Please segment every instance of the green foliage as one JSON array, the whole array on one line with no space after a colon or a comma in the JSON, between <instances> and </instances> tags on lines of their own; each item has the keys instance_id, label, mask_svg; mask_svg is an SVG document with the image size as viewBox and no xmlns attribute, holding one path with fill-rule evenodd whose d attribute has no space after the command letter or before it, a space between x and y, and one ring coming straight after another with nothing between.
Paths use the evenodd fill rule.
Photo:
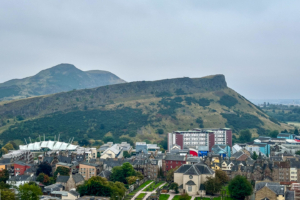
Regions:
<instances>
[{"instance_id":1,"label":"green foliage","mask_svg":"<svg viewBox=\"0 0 300 200\"><path fill-rule=\"evenodd\" d=\"M135 171L130 163L126 162L125 164L124 162L122 166L117 166L112 169L112 173L110 177L111 182L112 181L116 181L121 182L125 184L127 184L128 183L127 178L132 176L136 176L137 175L136 171Z\"/></svg>"},{"instance_id":2,"label":"green foliage","mask_svg":"<svg viewBox=\"0 0 300 200\"><path fill-rule=\"evenodd\" d=\"M8 170L4 169L0 171L0 182L2 182L6 183L6 182L9 178L9 174Z\"/></svg>"},{"instance_id":3,"label":"green foliage","mask_svg":"<svg viewBox=\"0 0 300 200\"><path fill-rule=\"evenodd\" d=\"M253 115L246 113L233 114L221 113L221 114L227 121L226 126L230 127L235 131L239 131L239 130L255 128L261 128L259 127L265 124L257 117Z\"/></svg>"},{"instance_id":4,"label":"green foliage","mask_svg":"<svg viewBox=\"0 0 300 200\"><path fill-rule=\"evenodd\" d=\"M177 97L172 99L170 98L163 98L160 102L159 100L159 105L161 108L158 113L162 115L176 116L176 109L183 107L183 106L180 102L184 100L180 97Z\"/></svg>"},{"instance_id":5,"label":"green foliage","mask_svg":"<svg viewBox=\"0 0 300 200\"><path fill-rule=\"evenodd\" d=\"M200 128L204 128L203 121L201 117L199 117L196 119L196 123L198 123Z\"/></svg>"},{"instance_id":6,"label":"green foliage","mask_svg":"<svg viewBox=\"0 0 300 200\"><path fill-rule=\"evenodd\" d=\"M217 193L221 191L219 190L221 190L223 185L222 184L221 182L217 177L215 178L208 177L206 182L204 183L206 192L209 194L213 194L212 195Z\"/></svg>"},{"instance_id":7,"label":"green foliage","mask_svg":"<svg viewBox=\"0 0 300 200\"><path fill-rule=\"evenodd\" d=\"M295 154L300 155L300 150L295 153Z\"/></svg>"},{"instance_id":8,"label":"green foliage","mask_svg":"<svg viewBox=\"0 0 300 200\"><path fill-rule=\"evenodd\" d=\"M20 200L29 200L27 199L34 200L39 200L39 196L43 194L41 188L39 186L32 184L27 184L27 183L23 185L20 185L18 189L19 193L18 195L19 195Z\"/></svg>"},{"instance_id":9,"label":"green foliage","mask_svg":"<svg viewBox=\"0 0 300 200\"><path fill-rule=\"evenodd\" d=\"M169 189L174 190L175 190L175 193L178 194L179 193L178 188L179 187L177 183L173 182L175 183L171 183Z\"/></svg>"},{"instance_id":10,"label":"green foliage","mask_svg":"<svg viewBox=\"0 0 300 200\"><path fill-rule=\"evenodd\" d=\"M183 194L179 196L179 200L189 200L192 198L186 193Z\"/></svg>"},{"instance_id":11,"label":"green foliage","mask_svg":"<svg viewBox=\"0 0 300 200\"><path fill-rule=\"evenodd\" d=\"M253 160L257 160L258 156L256 152L254 151L251 157Z\"/></svg>"},{"instance_id":12,"label":"green foliage","mask_svg":"<svg viewBox=\"0 0 300 200\"><path fill-rule=\"evenodd\" d=\"M295 135L299 135L299 132L297 128L295 128L294 133Z\"/></svg>"},{"instance_id":13,"label":"green foliage","mask_svg":"<svg viewBox=\"0 0 300 200\"><path fill-rule=\"evenodd\" d=\"M272 130L269 134L270 137L273 138L277 138L277 136L279 133L279 131L275 130L273 132Z\"/></svg>"},{"instance_id":14,"label":"green foliage","mask_svg":"<svg viewBox=\"0 0 300 200\"><path fill-rule=\"evenodd\" d=\"M216 170L215 173L215 177L220 181L222 185L224 185L229 182L229 178L226 172L221 170Z\"/></svg>"},{"instance_id":15,"label":"green foliage","mask_svg":"<svg viewBox=\"0 0 300 200\"><path fill-rule=\"evenodd\" d=\"M168 92L158 92L160 93L156 93L155 96L158 97L171 97L174 95L172 93Z\"/></svg>"},{"instance_id":16,"label":"green foliage","mask_svg":"<svg viewBox=\"0 0 300 200\"><path fill-rule=\"evenodd\" d=\"M236 175L229 183L228 188L229 192L234 199L240 200L244 200L246 196L248 196L252 194L253 190L251 183L243 176L239 175Z\"/></svg>"},{"instance_id":17,"label":"green foliage","mask_svg":"<svg viewBox=\"0 0 300 200\"><path fill-rule=\"evenodd\" d=\"M51 165L50 164L46 162L42 162L40 165L39 164L36 172L36 175L39 175L41 173L45 174L49 176L51 175L52 169Z\"/></svg>"},{"instance_id":18,"label":"green foliage","mask_svg":"<svg viewBox=\"0 0 300 200\"><path fill-rule=\"evenodd\" d=\"M191 105L192 103L197 104L200 106L205 107L210 105L210 102L214 101L212 100L204 98L200 98L198 101L196 98L190 97L185 97L185 102L186 100L187 105Z\"/></svg>"},{"instance_id":19,"label":"green foliage","mask_svg":"<svg viewBox=\"0 0 300 200\"><path fill-rule=\"evenodd\" d=\"M86 195L93 196L99 196L110 197L115 200L117 199L116 196L120 198L124 196L126 188L125 187L123 183L117 182L113 183L108 181L104 178L97 176L93 176L95 177L92 177L88 180L84 182L84 184L77 186L77 190L80 194L82 196Z\"/></svg>"},{"instance_id":20,"label":"green foliage","mask_svg":"<svg viewBox=\"0 0 300 200\"><path fill-rule=\"evenodd\" d=\"M54 177L57 177L58 173L62 176L69 176L70 170L69 168L61 166L60 167L59 165L54 173Z\"/></svg>"},{"instance_id":21,"label":"green foliage","mask_svg":"<svg viewBox=\"0 0 300 200\"><path fill-rule=\"evenodd\" d=\"M129 151L124 151L123 153L123 157L126 158L128 158L132 156L127 152Z\"/></svg>"},{"instance_id":22,"label":"green foliage","mask_svg":"<svg viewBox=\"0 0 300 200\"><path fill-rule=\"evenodd\" d=\"M234 106L238 103L238 100L234 97L228 95L224 95L220 98L219 102L220 104L225 106L229 108L233 107Z\"/></svg>"},{"instance_id":23,"label":"green foliage","mask_svg":"<svg viewBox=\"0 0 300 200\"><path fill-rule=\"evenodd\" d=\"M167 171L166 178L167 181L169 182L174 181L174 172L179 168L177 165L177 167L170 169L172 170Z\"/></svg>"},{"instance_id":24,"label":"green foliage","mask_svg":"<svg viewBox=\"0 0 300 200\"><path fill-rule=\"evenodd\" d=\"M251 141L252 134L251 133L248 129L246 130L244 130L240 131L239 136L240 134L239 140L242 144L243 143Z\"/></svg>"},{"instance_id":25,"label":"green foliage","mask_svg":"<svg viewBox=\"0 0 300 200\"><path fill-rule=\"evenodd\" d=\"M37 177L37 179L36 180L44 184L45 185L50 185L51 184L51 180L50 180L49 176L43 173L40 173Z\"/></svg>"},{"instance_id":26,"label":"green foliage","mask_svg":"<svg viewBox=\"0 0 300 200\"><path fill-rule=\"evenodd\" d=\"M166 137L158 144L161 145L166 151L168 148L168 144L167 137Z\"/></svg>"},{"instance_id":27,"label":"green foliage","mask_svg":"<svg viewBox=\"0 0 300 200\"><path fill-rule=\"evenodd\" d=\"M24 117L20 115L16 116L16 118L19 122L20 121L24 120Z\"/></svg>"},{"instance_id":28,"label":"green foliage","mask_svg":"<svg viewBox=\"0 0 300 200\"><path fill-rule=\"evenodd\" d=\"M102 139L104 143L110 142L114 142L114 138L111 136L107 136Z\"/></svg>"},{"instance_id":29,"label":"green foliage","mask_svg":"<svg viewBox=\"0 0 300 200\"><path fill-rule=\"evenodd\" d=\"M1 189L0 198L0 199L5 200L14 200L16 199L15 194L13 191L6 189L2 190L4 189Z\"/></svg>"},{"instance_id":30,"label":"green foliage","mask_svg":"<svg viewBox=\"0 0 300 200\"><path fill-rule=\"evenodd\" d=\"M1 181L0 184L0 190L7 189L11 188L10 187L10 185L5 183L6 182Z\"/></svg>"},{"instance_id":31,"label":"green foliage","mask_svg":"<svg viewBox=\"0 0 300 200\"><path fill-rule=\"evenodd\" d=\"M98 139L102 139L107 132L111 132L114 136L114 140L118 140L121 135L135 131L141 127L149 123L148 119L148 115L142 113L142 109L122 108L123 109L111 110L108 111L98 110L76 111L67 113L57 113L52 115L48 115L44 117L26 121L11 126L11 128L5 131L0 135L0 139L5 141L4 143L14 139L25 138L29 137L34 138L38 138L38 135L46 134L46 139L54 139L54 135L61 133L61 140L67 141L70 137L75 137L75 141L83 140L82 135L87 134L88 138ZM100 129L101 124L105 125L104 129Z\"/></svg>"},{"instance_id":32,"label":"green foliage","mask_svg":"<svg viewBox=\"0 0 300 200\"><path fill-rule=\"evenodd\" d=\"M176 90L175 89L175 94L178 95L186 95L186 94L181 88Z\"/></svg>"},{"instance_id":33,"label":"green foliage","mask_svg":"<svg viewBox=\"0 0 300 200\"><path fill-rule=\"evenodd\" d=\"M78 143L80 146L85 146L90 145L89 141L86 139L81 139L83 140L79 140Z\"/></svg>"},{"instance_id":34,"label":"green foliage","mask_svg":"<svg viewBox=\"0 0 300 200\"><path fill-rule=\"evenodd\" d=\"M164 132L164 130L162 129L157 129L156 133L157 132L159 134L163 134Z\"/></svg>"}]
</instances>

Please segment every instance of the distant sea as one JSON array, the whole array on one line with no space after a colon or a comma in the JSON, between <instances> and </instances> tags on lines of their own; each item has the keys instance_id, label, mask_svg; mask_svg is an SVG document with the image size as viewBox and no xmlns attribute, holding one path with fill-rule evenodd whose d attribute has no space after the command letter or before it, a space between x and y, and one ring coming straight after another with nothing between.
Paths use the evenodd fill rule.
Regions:
<instances>
[{"instance_id":1,"label":"distant sea","mask_svg":"<svg viewBox=\"0 0 300 200\"><path fill-rule=\"evenodd\" d=\"M296 105L300 106L300 99L249 99L251 102L257 105L264 104L264 102L272 104L276 104L291 105Z\"/></svg>"}]
</instances>

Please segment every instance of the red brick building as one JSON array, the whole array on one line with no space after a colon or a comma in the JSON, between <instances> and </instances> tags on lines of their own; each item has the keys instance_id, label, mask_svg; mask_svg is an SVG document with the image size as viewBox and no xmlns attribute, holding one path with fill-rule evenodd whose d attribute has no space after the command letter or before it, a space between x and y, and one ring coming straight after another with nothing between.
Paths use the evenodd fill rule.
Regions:
<instances>
[{"instance_id":1,"label":"red brick building","mask_svg":"<svg viewBox=\"0 0 300 200\"><path fill-rule=\"evenodd\" d=\"M165 164L162 166L166 167L163 169L165 174L166 174L166 172L177 167L179 167L184 164L186 164L186 162L187 156L183 156L174 154L168 154L167 156L166 154L165 160Z\"/></svg>"},{"instance_id":2,"label":"red brick building","mask_svg":"<svg viewBox=\"0 0 300 200\"><path fill-rule=\"evenodd\" d=\"M26 170L32 167L30 166L32 165L21 162L18 161L14 163L14 172L15 176L18 175L23 175Z\"/></svg>"}]
</instances>

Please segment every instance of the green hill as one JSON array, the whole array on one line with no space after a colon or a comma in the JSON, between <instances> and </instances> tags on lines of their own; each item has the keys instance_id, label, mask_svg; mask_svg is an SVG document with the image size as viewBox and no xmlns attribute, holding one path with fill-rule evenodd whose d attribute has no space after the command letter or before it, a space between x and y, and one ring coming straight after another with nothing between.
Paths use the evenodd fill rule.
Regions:
<instances>
[{"instance_id":1,"label":"green hill","mask_svg":"<svg viewBox=\"0 0 300 200\"><path fill-rule=\"evenodd\" d=\"M33 140L44 133L48 139L53 139L55 135L60 134L61 139L66 141L73 136L76 142L84 138L89 139L101 140L106 136L112 136L118 141L122 138L129 138L134 141L161 141L166 133L176 130L185 130L200 127L208 128L227 127L232 128L235 133L244 129L250 129L255 137L259 134L264 134L269 130L282 130L290 128L286 124L282 124L271 118L245 98L228 87L224 75L217 75L200 78L182 78L153 81L134 82L60 93L52 95L29 98L21 100L0 103L0 133L0 140L5 143L10 140L21 139L30 136Z\"/></svg>"},{"instance_id":2,"label":"green hill","mask_svg":"<svg viewBox=\"0 0 300 200\"><path fill-rule=\"evenodd\" d=\"M73 65L69 64L61 64L45 70L40 72L34 76L21 79L16 79L8 81L4 83L0 84L0 101L18 99L49 94L52 94L66 91L70 91L74 89L81 89L92 88L101 86L114 84L121 83L126 83L122 79L111 73L106 71L94 70L85 72L78 69Z\"/></svg>"}]
</instances>

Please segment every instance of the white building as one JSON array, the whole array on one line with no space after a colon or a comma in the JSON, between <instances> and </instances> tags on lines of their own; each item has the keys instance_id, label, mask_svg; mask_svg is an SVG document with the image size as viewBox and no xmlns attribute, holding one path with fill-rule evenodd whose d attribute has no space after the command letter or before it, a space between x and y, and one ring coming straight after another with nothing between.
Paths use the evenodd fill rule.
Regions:
<instances>
[{"instance_id":1,"label":"white building","mask_svg":"<svg viewBox=\"0 0 300 200\"><path fill-rule=\"evenodd\" d=\"M44 141L32 143L26 144L28 145L19 145L20 150L21 150L40 151L44 149L47 150L57 150L62 151L66 150L71 151L75 151L79 146L68 143L56 141L52 141L50 140L48 141Z\"/></svg>"},{"instance_id":2,"label":"white building","mask_svg":"<svg viewBox=\"0 0 300 200\"><path fill-rule=\"evenodd\" d=\"M121 152L123 148L120 146L116 144L107 149L102 153L100 158L102 159L111 158L119 158L117 157L122 156L121 153Z\"/></svg>"}]
</instances>

